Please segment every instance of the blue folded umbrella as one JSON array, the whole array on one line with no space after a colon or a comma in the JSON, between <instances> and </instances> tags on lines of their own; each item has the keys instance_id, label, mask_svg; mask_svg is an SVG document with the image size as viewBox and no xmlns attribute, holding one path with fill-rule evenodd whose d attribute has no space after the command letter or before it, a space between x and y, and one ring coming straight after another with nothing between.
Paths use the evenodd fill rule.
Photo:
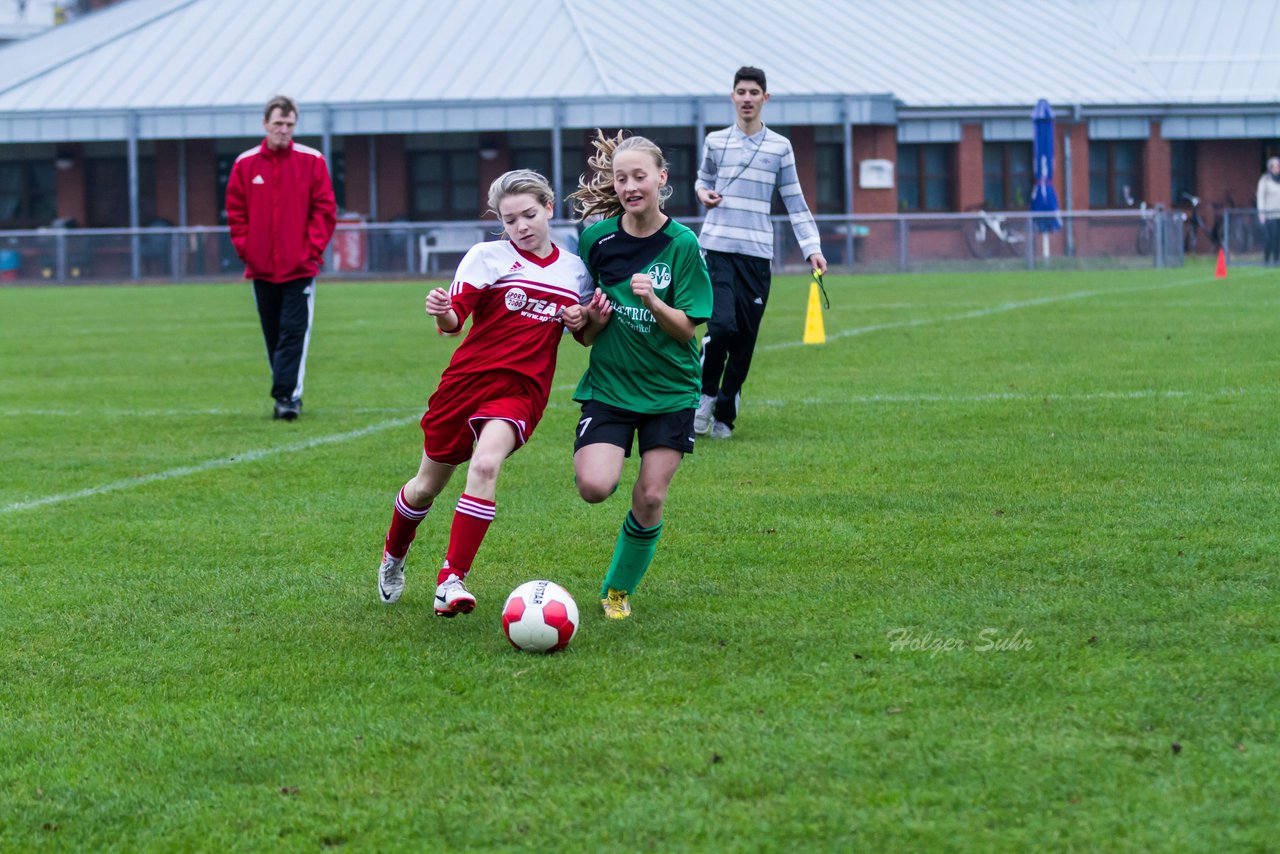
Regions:
<instances>
[{"instance_id":1,"label":"blue folded umbrella","mask_svg":"<svg viewBox=\"0 0 1280 854\"><path fill-rule=\"evenodd\" d=\"M1035 217L1034 222L1036 230L1043 233L1056 232L1062 228L1061 218L1056 215L1059 208L1056 193L1053 184L1054 154L1054 117L1052 109L1045 99L1039 99L1032 115L1034 127L1034 175L1035 179L1030 202L1030 211L1055 215Z\"/></svg>"}]
</instances>

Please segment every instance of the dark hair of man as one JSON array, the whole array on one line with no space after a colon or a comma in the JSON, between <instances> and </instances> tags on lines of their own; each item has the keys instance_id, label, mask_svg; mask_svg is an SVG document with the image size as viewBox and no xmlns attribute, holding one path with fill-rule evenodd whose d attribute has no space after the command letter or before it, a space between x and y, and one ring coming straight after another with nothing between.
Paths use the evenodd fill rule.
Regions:
<instances>
[{"instance_id":1,"label":"dark hair of man","mask_svg":"<svg viewBox=\"0 0 1280 854\"><path fill-rule=\"evenodd\" d=\"M758 83L763 92L767 92L766 77L764 71L758 68L750 66L742 66L736 73L733 85L735 89L740 81L746 80Z\"/></svg>"},{"instance_id":2,"label":"dark hair of man","mask_svg":"<svg viewBox=\"0 0 1280 854\"><path fill-rule=\"evenodd\" d=\"M291 114L296 116L297 112L297 107L295 103L291 98L281 95L277 95L270 100L266 105L264 112L264 121L270 121L271 115L274 109L280 109L283 115L287 116Z\"/></svg>"}]
</instances>

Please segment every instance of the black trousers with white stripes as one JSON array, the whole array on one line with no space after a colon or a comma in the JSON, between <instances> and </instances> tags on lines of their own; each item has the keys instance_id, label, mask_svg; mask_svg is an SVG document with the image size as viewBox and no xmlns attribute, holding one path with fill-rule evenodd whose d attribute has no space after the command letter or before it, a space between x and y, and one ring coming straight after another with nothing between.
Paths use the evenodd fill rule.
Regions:
<instances>
[{"instance_id":1,"label":"black trousers with white stripes","mask_svg":"<svg viewBox=\"0 0 1280 854\"><path fill-rule=\"evenodd\" d=\"M254 293L272 375L271 396L278 401L301 400L305 373L305 364L314 312L315 281L313 276L280 283L254 279Z\"/></svg>"},{"instance_id":2,"label":"black trousers with white stripes","mask_svg":"<svg viewBox=\"0 0 1280 854\"><path fill-rule=\"evenodd\" d=\"M734 253L726 253L707 250L705 258L713 289L713 311L708 323L703 353L702 394L716 398L713 411L714 418L732 429L736 419L739 396L748 374L771 285L770 260Z\"/></svg>"}]
</instances>

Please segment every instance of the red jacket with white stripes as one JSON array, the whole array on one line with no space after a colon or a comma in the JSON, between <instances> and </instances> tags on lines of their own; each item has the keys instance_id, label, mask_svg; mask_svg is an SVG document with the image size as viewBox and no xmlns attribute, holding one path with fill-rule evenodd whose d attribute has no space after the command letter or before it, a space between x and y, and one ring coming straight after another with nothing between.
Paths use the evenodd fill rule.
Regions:
<instances>
[{"instance_id":1,"label":"red jacket with white stripes","mask_svg":"<svg viewBox=\"0 0 1280 854\"><path fill-rule=\"evenodd\" d=\"M241 154L234 163L227 187L226 206L232 244L246 266L244 278L280 282L315 276L321 266L323 253L334 231L336 219L336 204L328 170L322 153L312 148L292 142L288 149L277 151L270 149L265 139L260 145Z\"/></svg>"}]
</instances>

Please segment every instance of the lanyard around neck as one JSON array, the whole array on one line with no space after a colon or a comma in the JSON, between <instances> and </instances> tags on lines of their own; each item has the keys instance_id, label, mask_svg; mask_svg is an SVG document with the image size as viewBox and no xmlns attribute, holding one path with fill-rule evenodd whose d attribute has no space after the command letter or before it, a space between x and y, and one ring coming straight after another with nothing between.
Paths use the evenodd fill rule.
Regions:
<instances>
[{"instance_id":1,"label":"lanyard around neck","mask_svg":"<svg viewBox=\"0 0 1280 854\"><path fill-rule=\"evenodd\" d=\"M763 146L765 139L766 128L762 127L760 140L752 151L749 158L729 180L716 191L723 195L724 191L748 169ZM720 163L722 167L732 136L732 131L738 126L734 125L730 127L721 153ZM744 149L749 138L744 132L743 137L743 145Z\"/></svg>"}]
</instances>

